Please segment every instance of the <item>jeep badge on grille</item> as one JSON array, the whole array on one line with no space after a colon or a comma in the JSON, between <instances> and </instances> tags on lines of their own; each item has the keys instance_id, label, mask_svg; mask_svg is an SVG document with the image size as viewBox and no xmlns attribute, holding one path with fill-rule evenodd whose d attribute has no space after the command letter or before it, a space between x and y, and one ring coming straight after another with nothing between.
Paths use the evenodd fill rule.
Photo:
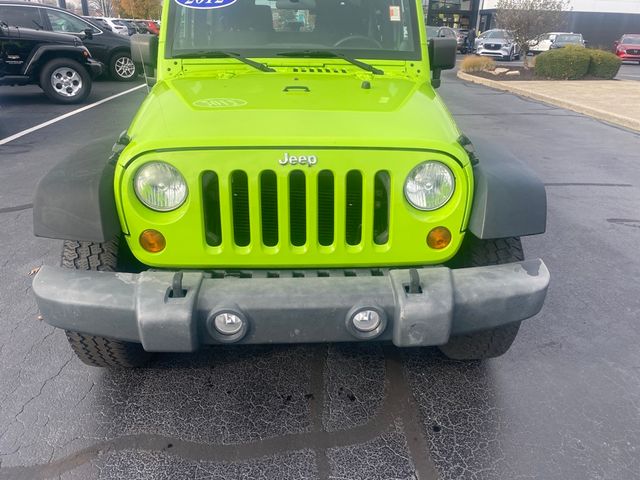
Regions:
<instances>
[{"instance_id":1,"label":"jeep badge on grille","mask_svg":"<svg viewBox=\"0 0 640 480\"><path fill-rule=\"evenodd\" d=\"M309 167L316 165L318 161L317 157L314 155L301 155L297 156L284 153L284 157L279 160L279 164L284 166L287 165L306 165Z\"/></svg>"}]
</instances>

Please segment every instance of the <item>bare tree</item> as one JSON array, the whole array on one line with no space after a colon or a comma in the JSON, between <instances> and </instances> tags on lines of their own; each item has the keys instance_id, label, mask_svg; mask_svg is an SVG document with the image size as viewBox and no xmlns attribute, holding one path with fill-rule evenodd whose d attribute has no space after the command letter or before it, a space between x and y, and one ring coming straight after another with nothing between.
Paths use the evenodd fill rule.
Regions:
<instances>
[{"instance_id":1,"label":"bare tree","mask_svg":"<svg viewBox=\"0 0 640 480\"><path fill-rule=\"evenodd\" d=\"M520 45L525 64L527 68L527 54L530 48L529 41L534 39L540 35L548 32L561 29L566 22L565 12L570 11L570 0L498 0L497 4L496 21L498 27L508 30L512 33L516 42Z\"/></svg>"},{"instance_id":2,"label":"bare tree","mask_svg":"<svg viewBox=\"0 0 640 480\"><path fill-rule=\"evenodd\" d=\"M114 11L112 1L110 0L89 0L90 13L94 15L109 17L113 16Z\"/></svg>"}]
</instances>

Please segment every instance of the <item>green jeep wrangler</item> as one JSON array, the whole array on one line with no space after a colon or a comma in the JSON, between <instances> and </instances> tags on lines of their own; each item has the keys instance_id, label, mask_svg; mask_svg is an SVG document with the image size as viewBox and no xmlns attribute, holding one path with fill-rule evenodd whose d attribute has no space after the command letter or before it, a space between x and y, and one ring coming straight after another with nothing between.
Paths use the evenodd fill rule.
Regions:
<instances>
[{"instance_id":1,"label":"green jeep wrangler","mask_svg":"<svg viewBox=\"0 0 640 480\"><path fill-rule=\"evenodd\" d=\"M545 232L546 196L543 184L515 159L480 138L473 142L459 131L437 92L441 70L455 67L456 39L426 38L421 0L168 0L164 2L161 36L134 36L132 49L153 87L127 131L116 142L100 138L52 170L38 185L34 206L34 228L38 236L65 240L61 268L43 266L32 283L39 307L47 323L65 330L73 351L88 365L133 367L145 364L152 352L191 352L204 345L390 341L399 348L435 346L452 359L484 359L504 354L516 337L521 321L539 313L549 284L549 273L541 259L525 260L519 237Z\"/></svg>"}]
</instances>

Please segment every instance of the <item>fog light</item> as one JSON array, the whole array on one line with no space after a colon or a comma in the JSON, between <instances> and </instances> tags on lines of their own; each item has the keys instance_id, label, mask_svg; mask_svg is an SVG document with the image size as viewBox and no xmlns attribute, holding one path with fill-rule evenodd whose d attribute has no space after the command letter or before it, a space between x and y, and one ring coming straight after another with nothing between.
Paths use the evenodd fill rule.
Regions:
<instances>
[{"instance_id":1,"label":"fog light","mask_svg":"<svg viewBox=\"0 0 640 480\"><path fill-rule=\"evenodd\" d=\"M427 243L430 248L438 250L446 248L450 244L452 237L450 232L447 228L443 227L436 227L430 231L427 237Z\"/></svg>"},{"instance_id":2,"label":"fog light","mask_svg":"<svg viewBox=\"0 0 640 480\"><path fill-rule=\"evenodd\" d=\"M143 249L151 253L157 253L162 251L166 246L166 240L162 234L158 231L152 229L148 229L143 232L140 236L139 241Z\"/></svg>"},{"instance_id":3,"label":"fog light","mask_svg":"<svg viewBox=\"0 0 640 480\"><path fill-rule=\"evenodd\" d=\"M380 326L381 320L380 314L374 310L361 310L353 316L352 321L354 326L358 331L363 332L370 332L374 330Z\"/></svg>"},{"instance_id":4,"label":"fog light","mask_svg":"<svg viewBox=\"0 0 640 480\"><path fill-rule=\"evenodd\" d=\"M236 314L225 312L217 315L214 319L214 325L216 330L220 333L224 335L231 336L236 334L240 332L244 326L244 322L242 318Z\"/></svg>"}]
</instances>

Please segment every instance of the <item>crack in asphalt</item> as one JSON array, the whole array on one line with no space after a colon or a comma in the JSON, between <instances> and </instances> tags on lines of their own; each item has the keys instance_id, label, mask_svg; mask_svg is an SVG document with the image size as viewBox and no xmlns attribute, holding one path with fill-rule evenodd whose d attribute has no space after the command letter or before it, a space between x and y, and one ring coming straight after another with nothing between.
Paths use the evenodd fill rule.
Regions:
<instances>
[{"instance_id":1,"label":"crack in asphalt","mask_svg":"<svg viewBox=\"0 0 640 480\"><path fill-rule=\"evenodd\" d=\"M7 213L16 212L26 210L33 208L33 204L29 203L31 204L25 204L11 207L1 208L0 209L0 214Z\"/></svg>"},{"instance_id":2,"label":"crack in asphalt","mask_svg":"<svg viewBox=\"0 0 640 480\"><path fill-rule=\"evenodd\" d=\"M108 453L129 450L159 451L185 459L200 461L239 462L292 451L291 444L295 444L295 450L310 448L319 453L316 460L319 478L329 478L330 470L326 455L326 449L363 444L395 429L396 421L400 421L406 436L407 445L418 480L431 480L439 478L436 468L430 457L425 434L421 430L415 400L408 385L399 353L393 347L385 346L385 364L384 399L378 414L366 424L348 429L329 432L325 431L322 424L322 416L324 397L324 369L326 364L327 346L317 348L316 365L312 372L312 390L314 394L312 414L313 428L310 432L293 433L242 444L228 444L224 445L204 444L156 434L139 434L122 436L96 443L51 463L16 467L7 467L0 469L0 478L7 480L41 480L60 476Z\"/></svg>"},{"instance_id":3,"label":"crack in asphalt","mask_svg":"<svg viewBox=\"0 0 640 480\"><path fill-rule=\"evenodd\" d=\"M636 219L624 219L610 218L606 220L606 221L610 223L640 229L640 220Z\"/></svg>"},{"instance_id":4,"label":"crack in asphalt","mask_svg":"<svg viewBox=\"0 0 640 480\"><path fill-rule=\"evenodd\" d=\"M633 187L632 184L608 183L600 183L578 182L564 182L560 183L546 183L543 185L552 187L556 186L560 187L565 186L584 186L607 187Z\"/></svg>"}]
</instances>

